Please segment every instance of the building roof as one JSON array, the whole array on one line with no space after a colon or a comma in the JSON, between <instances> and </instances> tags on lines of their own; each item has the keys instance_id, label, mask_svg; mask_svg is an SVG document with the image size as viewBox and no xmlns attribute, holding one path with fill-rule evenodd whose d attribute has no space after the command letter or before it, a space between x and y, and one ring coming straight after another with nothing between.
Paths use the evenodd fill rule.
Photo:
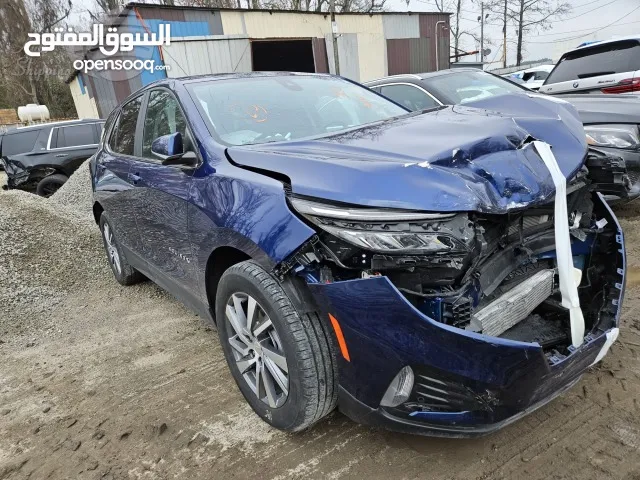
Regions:
<instances>
[{"instance_id":1,"label":"building roof","mask_svg":"<svg viewBox=\"0 0 640 480\"><path fill-rule=\"evenodd\" d=\"M123 11L134 8L155 8L180 10L230 11L251 12L284 13L309 14L327 16L331 12L325 11L318 12L316 11L291 10L281 9L257 9L235 8L214 7L192 6L167 5L163 4L154 4L135 2L130 2L123 7ZM378 15L417 15L421 14L428 15L452 15L452 12L423 12L419 11L415 12L386 12L336 12L336 15L365 15L369 16Z\"/></svg>"}]
</instances>

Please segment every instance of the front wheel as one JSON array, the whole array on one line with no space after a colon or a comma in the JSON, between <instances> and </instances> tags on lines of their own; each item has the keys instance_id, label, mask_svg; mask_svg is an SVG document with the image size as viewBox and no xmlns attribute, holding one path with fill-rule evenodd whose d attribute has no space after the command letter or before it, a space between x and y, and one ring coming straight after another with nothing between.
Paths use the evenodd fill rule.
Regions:
<instances>
[{"instance_id":1,"label":"front wheel","mask_svg":"<svg viewBox=\"0 0 640 480\"><path fill-rule=\"evenodd\" d=\"M104 211L100 217L99 223L102 235L104 247L106 252L111 269L117 281L123 285L131 285L144 280L144 276L129 264L120 247L115 236L113 229L106 214Z\"/></svg>"},{"instance_id":2,"label":"front wheel","mask_svg":"<svg viewBox=\"0 0 640 480\"><path fill-rule=\"evenodd\" d=\"M245 399L263 420L276 428L286 431L300 431L314 424L333 410L336 406L338 383L336 349L326 323L321 321L317 314L299 314L293 306L277 280L253 261L245 261L229 268L221 278L216 297L216 319L221 344L232 374Z\"/></svg>"},{"instance_id":3,"label":"front wheel","mask_svg":"<svg viewBox=\"0 0 640 480\"><path fill-rule=\"evenodd\" d=\"M47 198L53 195L68 179L68 177L62 174L53 174L47 176L40 180L36 187L36 191L37 195L42 196Z\"/></svg>"}]
</instances>

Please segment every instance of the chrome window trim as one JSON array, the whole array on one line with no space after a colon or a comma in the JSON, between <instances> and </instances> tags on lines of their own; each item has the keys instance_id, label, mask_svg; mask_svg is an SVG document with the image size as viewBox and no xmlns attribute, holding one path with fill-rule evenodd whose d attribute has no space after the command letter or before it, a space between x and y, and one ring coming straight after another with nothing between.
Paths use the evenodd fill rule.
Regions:
<instances>
[{"instance_id":1,"label":"chrome window trim","mask_svg":"<svg viewBox=\"0 0 640 480\"><path fill-rule=\"evenodd\" d=\"M72 125L68 125L52 127L49 134L47 144L46 151L52 151L64 149L72 149L90 147L99 145L99 143L91 144L76 145L68 147L58 147L52 148L50 147L51 143L52 135L54 129L59 129L64 128L81 126L88 125L103 124L103 130L105 122L95 121L97 122L84 122Z\"/></svg>"},{"instance_id":2,"label":"chrome window trim","mask_svg":"<svg viewBox=\"0 0 640 480\"><path fill-rule=\"evenodd\" d=\"M418 79L419 80L423 80L421 79L423 78L416 74L395 74L397 75L392 75L373 80L366 82L363 83L363 85L368 86L373 83L376 82L380 81L384 81L388 79L392 79L401 77ZM377 86L379 85L374 85Z\"/></svg>"}]
</instances>

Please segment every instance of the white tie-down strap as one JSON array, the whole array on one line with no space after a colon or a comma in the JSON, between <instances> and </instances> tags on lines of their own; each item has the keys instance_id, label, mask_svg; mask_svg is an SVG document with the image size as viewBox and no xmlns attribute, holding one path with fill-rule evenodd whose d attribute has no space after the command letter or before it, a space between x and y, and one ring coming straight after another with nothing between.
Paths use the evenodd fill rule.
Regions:
<instances>
[{"instance_id":1,"label":"white tie-down strap","mask_svg":"<svg viewBox=\"0 0 640 480\"><path fill-rule=\"evenodd\" d=\"M584 337L585 325L578 294L578 285L574 267L571 246L566 198L566 179L560 169L549 144L539 141L534 141L533 144L550 172L556 188L554 212L554 224L556 251L562 305L570 310L570 325L572 346L577 347L583 343Z\"/></svg>"}]
</instances>

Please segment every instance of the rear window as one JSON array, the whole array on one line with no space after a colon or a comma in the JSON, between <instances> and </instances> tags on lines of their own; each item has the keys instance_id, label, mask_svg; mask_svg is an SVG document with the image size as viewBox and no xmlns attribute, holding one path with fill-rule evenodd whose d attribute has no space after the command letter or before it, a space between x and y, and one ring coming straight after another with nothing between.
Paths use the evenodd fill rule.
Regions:
<instances>
[{"instance_id":1,"label":"rear window","mask_svg":"<svg viewBox=\"0 0 640 480\"><path fill-rule=\"evenodd\" d=\"M97 143L97 136L95 126L94 124L81 124L83 125L68 126L55 128L52 134L51 148L61 148L88 145L92 145Z\"/></svg>"},{"instance_id":2,"label":"rear window","mask_svg":"<svg viewBox=\"0 0 640 480\"><path fill-rule=\"evenodd\" d=\"M570 53L562 58L547 79L545 84L556 83L599 76L635 71L640 69L640 44L636 41L623 41L604 45L597 47L592 47Z\"/></svg>"},{"instance_id":3,"label":"rear window","mask_svg":"<svg viewBox=\"0 0 640 480\"><path fill-rule=\"evenodd\" d=\"M4 136L4 140L2 142L2 156L8 156L29 152L31 152L40 133L40 129L36 129L23 132L10 134Z\"/></svg>"}]
</instances>

